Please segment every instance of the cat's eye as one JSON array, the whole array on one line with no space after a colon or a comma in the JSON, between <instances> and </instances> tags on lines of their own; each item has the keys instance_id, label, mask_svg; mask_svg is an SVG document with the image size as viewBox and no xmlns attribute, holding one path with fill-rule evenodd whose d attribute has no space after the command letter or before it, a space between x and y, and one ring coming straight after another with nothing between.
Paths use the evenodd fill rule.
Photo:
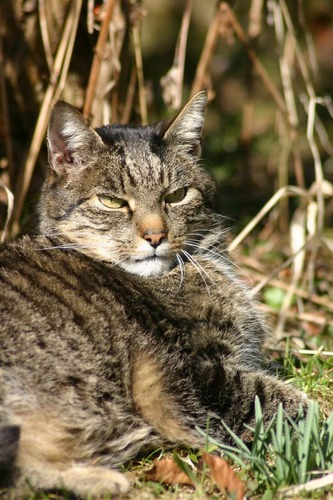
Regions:
<instances>
[{"instance_id":1,"label":"cat's eye","mask_svg":"<svg viewBox=\"0 0 333 500\"><path fill-rule=\"evenodd\" d=\"M123 207L127 205L127 202L123 199L111 196L103 195L99 195L98 198L101 203L106 207L112 209L118 209Z\"/></svg>"},{"instance_id":2,"label":"cat's eye","mask_svg":"<svg viewBox=\"0 0 333 500\"><path fill-rule=\"evenodd\" d=\"M180 202L184 199L187 192L187 188L183 187L178 189L173 192L167 194L164 199L165 199L165 202L169 204L179 203Z\"/></svg>"}]
</instances>

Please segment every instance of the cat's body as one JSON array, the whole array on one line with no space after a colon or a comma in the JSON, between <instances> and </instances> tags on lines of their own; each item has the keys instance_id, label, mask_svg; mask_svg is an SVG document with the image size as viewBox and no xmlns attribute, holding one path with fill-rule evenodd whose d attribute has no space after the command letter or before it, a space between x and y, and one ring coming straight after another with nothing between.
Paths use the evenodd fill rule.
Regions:
<instances>
[{"instance_id":1,"label":"cat's body","mask_svg":"<svg viewBox=\"0 0 333 500\"><path fill-rule=\"evenodd\" d=\"M196 165L206 96L202 93L197 95L174 121L147 128L102 128L98 135L86 126L77 112L63 104L54 112L49 132L51 171L44 188L41 213L41 230L45 235L32 239L28 237L4 245L0 251L0 362L0 443L6 451L0 454L2 485L16 486L21 495L28 477L32 486L46 489L64 487L79 495L126 491L128 484L123 476L110 468L132 458L140 451L160 446L184 445L199 447L204 444L195 426L205 429L209 418L210 433L218 439L227 439L221 418L241 436L245 423L253 424L255 395L259 396L268 421L281 401L292 415L297 413L299 402L307 403L304 395L261 371L261 348L267 333L247 291L235 276L223 248L223 231L212 207L214 186L209 176Z\"/></svg>"}]
</instances>

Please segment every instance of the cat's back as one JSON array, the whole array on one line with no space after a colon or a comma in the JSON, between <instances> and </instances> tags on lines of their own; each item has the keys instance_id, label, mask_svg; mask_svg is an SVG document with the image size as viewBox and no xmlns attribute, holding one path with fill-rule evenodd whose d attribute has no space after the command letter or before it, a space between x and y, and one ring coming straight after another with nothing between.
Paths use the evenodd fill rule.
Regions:
<instances>
[{"instance_id":1,"label":"cat's back","mask_svg":"<svg viewBox=\"0 0 333 500\"><path fill-rule=\"evenodd\" d=\"M115 350L125 348L117 344L127 342L124 332L128 326L124 307L116 300L117 288L122 286L116 270L93 261L78 252L55 248L55 242L43 236L34 238L24 237L16 241L6 243L0 246L0 338L2 346L1 357L2 363L9 364L16 362L29 365L33 362L54 365L54 360L61 359L70 367L71 358L75 359L75 353L80 352L80 359L83 365L91 356L95 361L99 351L105 350L106 339L113 344Z\"/></svg>"},{"instance_id":2,"label":"cat's back","mask_svg":"<svg viewBox=\"0 0 333 500\"><path fill-rule=\"evenodd\" d=\"M134 352L140 344L171 343L180 349L200 350L208 345L226 344L236 357L249 364L253 356L257 364L258 348L266 334L261 322L250 302L246 307L247 293L239 283L217 269L211 271L212 281L205 280L190 263L185 266L183 280L178 267L162 277L146 278L132 275L114 265L96 261L45 236L31 238L27 237L0 246L0 337L13 355L24 359L25 352L33 352L47 363L48 357L64 358L64 363L69 364L67 352L78 352L87 359L100 350L102 358L111 348L115 357L124 352ZM4 348L1 357L6 356Z\"/></svg>"}]
</instances>

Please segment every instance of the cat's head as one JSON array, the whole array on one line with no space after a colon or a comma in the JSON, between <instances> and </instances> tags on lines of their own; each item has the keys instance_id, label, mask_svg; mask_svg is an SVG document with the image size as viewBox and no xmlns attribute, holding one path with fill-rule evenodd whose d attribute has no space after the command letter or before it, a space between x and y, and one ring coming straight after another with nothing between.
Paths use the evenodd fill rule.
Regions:
<instances>
[{"instance_id":1,"label":"cat's head","mask_svg":"<svg viewBox=\"0 0 333 500\"><path fill-rule=\"evenodd\" d=\"M40 209L40 229L43 234L56 237L65 246L73 248L94 258L116 264L131 273L147 276L156 276L164 274L191 255L197 241L204 236L209 226L215 192L215 184L210 175L201 168L199 164L206 98L206 93L202 91L195 95L175 118L148 126L110 125L94 130L87 124L78 110L63 102L58 102L53 110L48 131L49 163L49 173L44 185Z\"/></svg>"}]
</instances>

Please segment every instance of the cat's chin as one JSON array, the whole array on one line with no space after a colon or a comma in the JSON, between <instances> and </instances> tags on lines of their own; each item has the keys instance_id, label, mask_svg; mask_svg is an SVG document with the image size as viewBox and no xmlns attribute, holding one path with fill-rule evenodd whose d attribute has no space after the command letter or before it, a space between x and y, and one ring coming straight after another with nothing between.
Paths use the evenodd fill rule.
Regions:
<instances>
[{"instance_id":1,"label":"cat's chin","mask_svg":"<svg viewBox=\"0 0 333 500\"><path fill-rule=\"evenodd\" d=\"M145 277L156 277L161 276L167 273L174 267L174 263L169 259L162 258L155 257L139 260L129 259L118 265L129 273L139 275Z\"/></svg>"}]
</instances>

